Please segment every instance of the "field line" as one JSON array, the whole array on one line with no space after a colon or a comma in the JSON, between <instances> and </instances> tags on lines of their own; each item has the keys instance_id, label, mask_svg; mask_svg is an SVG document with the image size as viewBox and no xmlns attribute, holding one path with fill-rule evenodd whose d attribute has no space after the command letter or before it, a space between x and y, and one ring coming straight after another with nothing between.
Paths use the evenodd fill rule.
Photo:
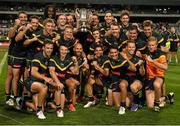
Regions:
<instances>
[{"instance_id":1,"label":"field line","mask_svg":"<svg viewBox=\"0 0 180 126\"><path fill-rule=\"evenodd\" d=\"M0 116L11 120L20 124L23 125L24 123L17 120L11 117L1 114L0 115Z\"/></svg>"},{"instance_id":2,"label":"field line","mask_svg":"<svg viewBox=\"0 0 180 126\"><path fill-rule=\"evenodd\" d=\"M1 75L3 68L4 65L7 57L8 56L8 52L7 51L4 55L2 60L0 64L0 75Z\"/></svg>"}]
</instances>

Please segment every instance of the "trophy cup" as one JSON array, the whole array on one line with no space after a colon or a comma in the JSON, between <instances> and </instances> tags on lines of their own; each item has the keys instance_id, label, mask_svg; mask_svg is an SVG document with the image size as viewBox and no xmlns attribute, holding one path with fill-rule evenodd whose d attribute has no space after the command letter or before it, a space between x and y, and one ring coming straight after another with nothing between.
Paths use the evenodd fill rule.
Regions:
<instances>
[{"instance_id":1,"label":"trophy cup","mask_svg":"<svg viewBox=\"0 0 180 126\"><path fill-rule=\"evenodd\" d=\"M79 15L80 20L79 18L80 22L80 31L83 32L88 32L88 23L87 25L88 21L88 20L90 13L87 9L84 8L80 9L77 8L76 11Z\"/></svg>"}]
</instances>

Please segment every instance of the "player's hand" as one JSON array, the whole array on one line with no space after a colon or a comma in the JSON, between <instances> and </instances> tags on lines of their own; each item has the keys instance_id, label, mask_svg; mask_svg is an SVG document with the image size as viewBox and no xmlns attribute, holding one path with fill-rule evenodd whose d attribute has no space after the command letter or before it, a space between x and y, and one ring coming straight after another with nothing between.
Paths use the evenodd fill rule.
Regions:
<instances>
[{"instance_id":1,"label":"player's hand","mask_svg":"<svg viewBox=\"0 0 180 126\"><path fill-rule=\"evenodd\" d=\"M138 65L139 63L139 66L143 65L144 61L143 60L139 60Z\"/></svg>"},{"instance_id":2,"label":"player's hand","mask_svg":"<svg viewBox=\"0 0 180 126\"><path fill-rule=\"evenodd\" d=\"M45 81L46 82L50 84L54 83L53 82L52 78L45 77L44 79Z\"/></svg>"},{"instance_id":3,"label":"player's hand","mask_svg":"<svg viewBox=\"0 0 180 126\"><path fill-rule=\"evenodd\" d=\"M64 87L65 86L61 83L57 83L55 86L58 90L62 90Z\"/></svg>"},{"instance_id":4,"label":"player's hand","mask_svg":"<svg viewBox=\"0 0 180 126\"><path fill-rule=\"evenodd\" d=\"M148 55L145 59L146 61L153 62L153 59L149 56Z\"/></svg>"},{"instance_id":5,"label":"player's hand","mask_svg":"<svg viewBox=\"0 0 180 126\"><path fill-rule=\"evenodd\" d=\"M20 25L20 22L22 22L18 19L15 20L15 24L16 26Z\"/></svg>"}]
</instances>

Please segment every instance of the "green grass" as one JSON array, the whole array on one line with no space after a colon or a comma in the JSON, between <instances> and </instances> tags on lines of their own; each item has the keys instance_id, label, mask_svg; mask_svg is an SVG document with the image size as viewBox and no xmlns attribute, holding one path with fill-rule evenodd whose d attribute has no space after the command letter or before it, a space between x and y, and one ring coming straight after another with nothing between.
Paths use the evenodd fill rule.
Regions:
<instances>
[{"instance_id":1,"label":"green grass","mask_svg":"<svg viewBox=\"0 0 180 126\"><path fill-rule=\"evenodd\" d=\"M113 107L108 107L104 105L104 103L101 104L94 107L93 107L86 109L83 108L83 104L77 104L77 111L75 112L70 112L65 109L65 117L63 118L57 118L55 113L54 110L47 110L46 114L47 118L46 120L39 120L35 117L35 113L21 112L11 108L5 106L4 101L4 83L6 76L6 71L7 67L6 64L3 68L3 72L0 76L0 125L17 125L21 122L26 125L45 125L43 124L50 125L58 125L62 124L67 125L96 125L94 124L104 125L108 124L115 125L143 125L147 124L151 125L155 124L162 125L173 125L180 124L180 65L170 64L165 76L166 78L167 92L171 91L175 92L175 104L171 105L167 105L165 108L161 109L161 113L156 113L149 109L145 108L140 110L136 112L132 112L128 111L127 112L126 114L122 116L117 114L117 110ZM0 53L0 60L4 56ZM8 117L15 119L16 120L11 120L7 118ZM2 117L5 115L6 117ZM20 121L19 123L16 121Z\"/></svg>"}]
</instances>

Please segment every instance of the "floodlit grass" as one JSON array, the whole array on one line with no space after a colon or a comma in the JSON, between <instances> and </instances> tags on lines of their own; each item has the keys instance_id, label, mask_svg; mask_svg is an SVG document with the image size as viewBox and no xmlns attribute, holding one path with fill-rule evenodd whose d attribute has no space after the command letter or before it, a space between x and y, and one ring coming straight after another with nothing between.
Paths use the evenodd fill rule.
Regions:
<instances>
[{"instance_id":1,"label":"floodlit grass","mask_svg":"<svg viewBox=\"0 0 180 126\"><path fill-rule=\"evenodd\" d=\"M127 111L127 113L126 114L122 116L117 114L117 110L116 109L112 107L108 107L104 105L104 102L94 107L93 107L86 109L83 108L84 103L80 104L76 104L77 110L76 112L70 112L65 109L65 117L63 118L57 118L55 113L54 110L50 110L48 109L45 113L48 119L44 120L39 120L35 117L35 113L21 112L11 108L7 107L4 102L5 97L4 96L4 81L5 83L7 65L4 66L2 74L0 76L0 125L18 125L22 124L29 125L45 125L43 124L50 125L58 125L62 124L67 125L106 125L106 124L111 125L143 125L148 124L152 125L154 124L165 125L163 124L169 125L173 125L180 124L180 64L176 65L172 63L173 64L170 64L168 69L166 73L166 78L167 92L171 91L175 92L175 104L173 105L167 105L165 108L161 109L161 113L156 113L151 110L144 108L140 110L137 112L133 112ZM3 55L0 51L0 58L1 60Z\"/></svg>"}]
</instances>

